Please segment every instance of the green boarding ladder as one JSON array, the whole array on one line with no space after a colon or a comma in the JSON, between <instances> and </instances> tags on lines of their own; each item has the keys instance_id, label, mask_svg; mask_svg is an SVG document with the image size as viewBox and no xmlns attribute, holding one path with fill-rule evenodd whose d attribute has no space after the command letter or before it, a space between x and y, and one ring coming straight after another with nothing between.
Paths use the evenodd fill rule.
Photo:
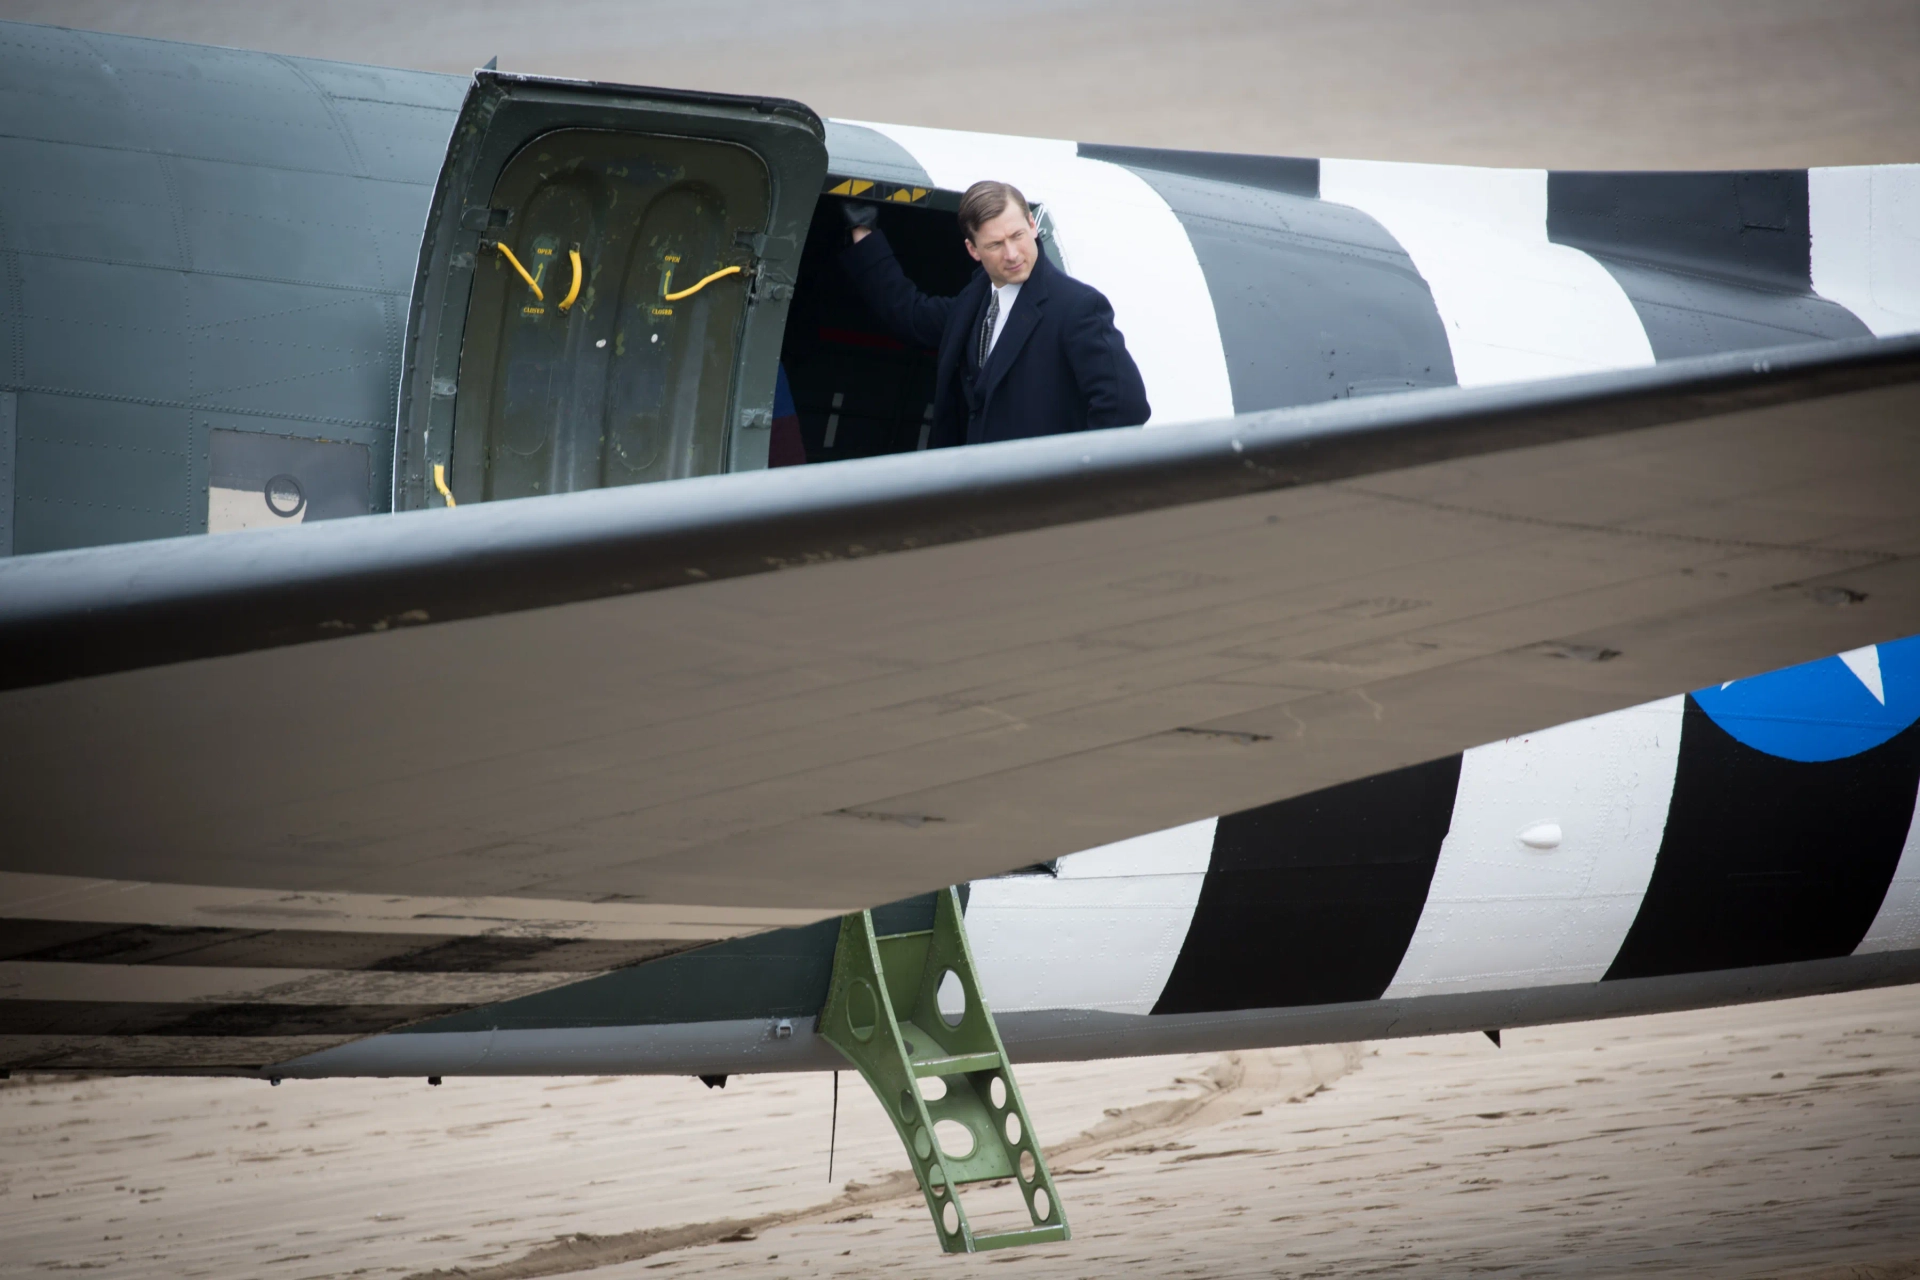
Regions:
<instances>
[{"instance_id":1,"label":"green boarding ladder","mask_svg":"<svg viewBox=\"0 0 1920 1280\"><path fill-rule=\"evenodd\" d=\"M869 910L845 916L838 940L830 989L818 1033L851 1061L880 1100L903 1142L945 1252L958 1253L1067 1240L1068 1225L993 1019L980 993L957 892L950 888L936 895L933 929L877 936ZM957 1191L963 1186L1000 1179L1014 1179L1030 1213L1031 1226L987 1235L974 1233ZM935 1126L954 1121L971 1134L972 1146L961 1156L942 1149ZM940 991L946 984L950 1009L954 979L965 999L959 1015L941 1012ZM934 1076L944 1081L945 1095L929 1102L919 1082Z\"/></svg>"}]
</instances>

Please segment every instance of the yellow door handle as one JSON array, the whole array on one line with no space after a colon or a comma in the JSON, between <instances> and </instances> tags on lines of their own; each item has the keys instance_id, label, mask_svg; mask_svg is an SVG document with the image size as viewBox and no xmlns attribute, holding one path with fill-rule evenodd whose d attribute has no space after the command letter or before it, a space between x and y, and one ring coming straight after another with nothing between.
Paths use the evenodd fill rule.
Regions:
<instances>
[{"instance_id":1,"label":"yellow door handle","mask_svg":"<svg viewBox=\"0 0 1920 1280\"><path fill-rule=\"evenodd\" d=\"M449 487L446 480L446 469L445 464L435 463L432 468L435 487L444 498L446 507L452 508L457 505L454 496Z\"/></svg>"},{"instance_id":2,"label":"yellow door handle","mask_svg":"<svg viewBox=\"0 0 1920 1280\"><path fill-rule=\"evenodd\" d=\"M483 242L483 246L496 249L528 286L537 300L544 301L544 294L539 284L505 243L500 241ZM583 265L579 248L575 246L569 250L569 258L572 270L572 280L569 290L562 301L557 304L558 310L565 312L577 301L583 282Z\"/></svg>"},{"instance_id":3,"label":"yellow door handle","mask_svg":"<svg viewBox=\"0 0 1920 1280\"><path fill-rule=\"evenodd\" d=\"M483 242L483 244L496 249L525 282L538 301L544 301L544 295L538 283L504 242L498 241ZM576 289L578 279L576 269Z\"/></svg>"},{"instance_id":4,"label":"yellow door handle","mask_svg":"<svg viewBox=\"0 0 1920 1280\"><path fill-rule=\"evenodd\" d=\"M568 251L572 269L572 283L564 299L557 304L559 311L566 312L577 299L581 290L583 273L581 256L577 245Z\"/></svg>"},{"instance_id":5,"label":"yellow door handle","mask_svg":"<svg viewBox=\"0 0 1920 1280\"><path fill-rule=\"evenodd\" d=\"M715 271L688 288L675 292L663 293L663 301L676 302L696 294L710 284L723 277L742 272L744 268L739 265L733 265Z\"/></svg>"}]
</instances>

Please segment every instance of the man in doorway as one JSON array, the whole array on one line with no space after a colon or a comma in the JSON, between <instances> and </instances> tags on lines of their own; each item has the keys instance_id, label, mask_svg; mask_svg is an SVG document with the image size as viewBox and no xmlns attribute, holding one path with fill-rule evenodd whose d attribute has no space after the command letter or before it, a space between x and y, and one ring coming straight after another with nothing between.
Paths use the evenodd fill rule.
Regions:
<instances>
[{"instance_id":1,"label":"man in doorway","mask_svg":"<svg viewBox=\"0 0 1920 1280\"><path fill-rule=\"evenodd\" d=\"M921 292L905 274L883 234L875 228L876 205L849 202L843 207L853 232L841 262L872 311L899 339L938 351L934 416L927 447L996 442L1089 429L1142 425L1151 414L1142 379L1116 326L1109 301L1097 290L1052 265L1042 250L1036 221L1024 196L1008 183L984 180L966 190L957 213L969 255L984 268L956 297L932 297Z\"/></svg>"}]
</instances>

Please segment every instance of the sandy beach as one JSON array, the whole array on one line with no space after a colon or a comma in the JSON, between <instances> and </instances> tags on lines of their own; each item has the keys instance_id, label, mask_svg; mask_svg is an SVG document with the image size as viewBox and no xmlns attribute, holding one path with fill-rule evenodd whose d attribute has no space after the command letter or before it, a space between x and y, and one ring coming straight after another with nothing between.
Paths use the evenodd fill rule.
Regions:
<instances>
[{"instance_id":1,"label":"sandy beach","mask_svg":"<svg viewBox=\"0 0 1920 1280\"><path fill-rule=\"evenodd\" d=\"M942 1256L877 1103L844 1073L834 1183L825 1178L832 1081L828 1075L737 1077L722 1092L685 1079L418 1080L263 1083L180 1079L13 1083L0 1097L0 1277L80 1271L97 1276L469 1276L506 1280L589 1271L599 1280L734 1273L775 1276L1305 1276L1503 1272L1533 1276L1685 1275L1881 1280L1920 1274L1920 998L1905 988L1712 1011L1512 1031L1499 1049L1480 1036L1027 1068L1021 1074L1075 1233L1069 1244L959 1258Z\"/></svg>"}]
</instances>

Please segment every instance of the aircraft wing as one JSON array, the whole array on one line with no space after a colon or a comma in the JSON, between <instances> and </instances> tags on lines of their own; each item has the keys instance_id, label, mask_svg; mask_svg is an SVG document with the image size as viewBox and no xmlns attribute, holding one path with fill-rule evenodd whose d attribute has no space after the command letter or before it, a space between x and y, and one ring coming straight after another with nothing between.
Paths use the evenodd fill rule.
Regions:
<instances>
[{"instance_id":1,"label":"aircraft wing","mask_svg":"<svg viewBox=\"0 0 1920 1280\"><path fill-rule=\"evenodd\" d=\"M96 905L163 875L203 898L264 891L390 919L493 918L526 935L560 914L631 939L641 921L703 921L709 937L815 918L1327 786L1640 701L1920 631L1920 338L1893 338L1689 361L1542 383L1355 400L1162 430L1123 430L198 538L50 553L0 563L0 794L9 918L84 888Z\"/></svg>"}]
</instances>

